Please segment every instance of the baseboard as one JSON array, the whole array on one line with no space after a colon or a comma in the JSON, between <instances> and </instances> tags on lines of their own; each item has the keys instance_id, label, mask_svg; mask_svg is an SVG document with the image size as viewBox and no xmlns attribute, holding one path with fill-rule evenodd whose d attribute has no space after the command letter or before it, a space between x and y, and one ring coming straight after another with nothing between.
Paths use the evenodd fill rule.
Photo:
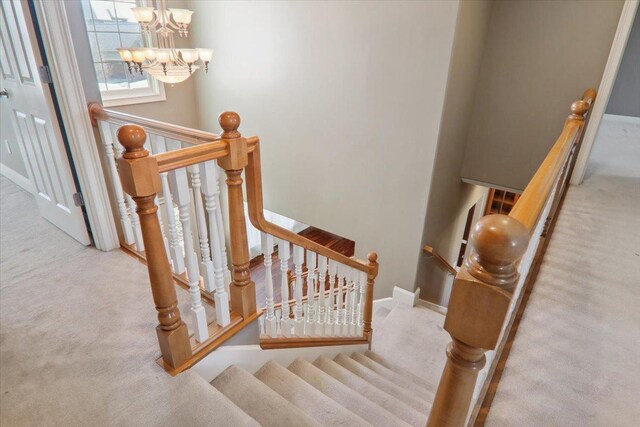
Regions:
<instances>
[{"instance_id":1,"label":"baseboard","mask_svg":"<svg viewBox=\"0 0 640 427\"><path fill-rule=\"evenodd\" d=\"M604 116L604 120L624 124L630 124L636 126L640 126L640 117L627 116L610 114L605 114Z\"/></svg>"},{"instance_id":2,"label":"baseboard","mask_svg":"<svg viewBox=\"0 0 640 427\"><path fill-rule=\"evenodd\" d=\"M7 178L23 189L31 194L35 194L35 188L29 179L5 165L0 162L0 173Z\"/></svg>"},{"instance_id":3,"label":"baseboard","mask_svg":"<svg viewBox=\"0 0 640 427\"><path fill-rule=\"evenodd\" d=\"M447 315L447 308L443 306L424 300L418 300L416 305L427 308L431 310L439 313L443 315Z\"/></svg>"}]
</instances>

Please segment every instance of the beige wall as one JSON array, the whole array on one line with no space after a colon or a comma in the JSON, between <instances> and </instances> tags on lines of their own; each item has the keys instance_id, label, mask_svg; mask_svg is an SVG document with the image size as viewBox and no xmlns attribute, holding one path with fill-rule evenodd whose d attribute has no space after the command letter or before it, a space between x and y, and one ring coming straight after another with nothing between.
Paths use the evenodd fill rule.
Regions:
<instances>
[{"instance_id":1,"label":"beige wall","mask_svg":"<svg viewBox=\"0 0 640 427\"><path fill-rule=\"evenodd\" d=\"M457 258L469 208L479 201L485 192L486 188L463 183L460 176L476 89L476 81L489 28L489 21L492 5L490 0L484 1L466 1L461 3L457 20L453 49L449 71L444 107L425 221L422 243L432 246L454 266ZM421 298L442 305L445 297L447 275L436 261L426 254L422 254L417 271L416 284L421 290Z\"/></svg>"},{"instance_id":2,"label":"beige wall","mask_svg":"<svg viewBox=\"0 0 640 427\"><path fill-rule=\"evenodd\" d=\"M381 266L375 297L389 296L394 284L413 290L440 122L458 2L193 2L189 5L194 12L193 35L196 44L214 48L214 59L209 76L197 76L199 121L206 130L217 130L216 118L219 112L229 109L238 111L244 120L240 130L246 135L257 134L261 137L266 209L356 240L356 256L363 258L369 250L378 250Z\"/></svg>"},{"instance_id":3,"label":"beige wall","mask_svg":"<svg viewBox=\"0 0 640 427\"><path fill-rule=\"evenodd\" d=\"M490 20L490 29L478 79L478 86L468 140L467 150L462 172L462 177L491 184L523 190L559 134L570 105L588 87L598 88L617 25L623 2L619 0L589 1L499 1L494 3Z\"/></svg>"}]
</instances>

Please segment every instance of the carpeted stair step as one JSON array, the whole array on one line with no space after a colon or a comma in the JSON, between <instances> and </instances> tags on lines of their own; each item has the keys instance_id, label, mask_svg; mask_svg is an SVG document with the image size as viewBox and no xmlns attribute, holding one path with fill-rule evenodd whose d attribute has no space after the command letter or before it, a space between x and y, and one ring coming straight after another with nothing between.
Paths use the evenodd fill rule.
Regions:
<instances>
[{"instance_id":1,"label":"carpeted stair step","mask_svg":"<svg viewBox=\"0 0 640 427\"><path fill-rule=\"evenodd\" d=\"M255 373L255 377L271 388L281 396L321 424L328 426L367 426L371 425L358 416L318 390L301 378L277 363L270 360Z\"/></svg>"},{"instance_id":2,"label":"carpeted stair step","mask_svg":"<svg viewBox=\"0 0 640 427\"><path fill-rule=\"evenodd\" d=\"M256 420L260 425L277 427L292 426L321 426L317 422L248 372L236 366L231 366L215 378L211 383L214 387L220 391L249 416Z\"/></svg>"},{"instance_id":3,"label":"carpeted stair step","mask_svg":"<svg viewBox=\"0 0 640 427\"><path fill-rule=\"evenodd\" d=\"M321 356L315 360L314 365L367 399L387 410L411 425L423 427L427 421L428 411L419 411L398 398L379 389L362 378L325 356Z\"/></svg>"},{"instance_id":4,"label":"carpeted stair step","mask_svg":"<svg viewBox=\"0 0 640 427\"><path fill-rule=\"evenodd\" d=\"M335 401L340 403L367 422L376 427L409 427L407 423L390 412L357 393L344 384L320 369L303 359L299 358L287 367L290 371L327 396Z\"/></svg>"},{"instance_id":5,"label":"carpeted stair step","mask_svg":"<svg viewBox=\"0 0 640 427\"><path fill-rule=\"evenodd\" d=\"M395 396L404 401L408 405L421 412L429 411L431 404L414 395L409 391L395 384L344 354L338 354L334 359L335 362L362 378L374 386L390 395Z\"/></svg>"},{"instance_id":6,"label":"carpeted stair step","mask_svg":"<svg viewBox=\"0 0 640 427\"><path fill-rule=\"evenodd\" d=\"M397 373L383 365L376 362L367 356L362 352L357 352L352 354L351 358L362 365L387 379L396 385L410 392L414 395L428 402L433 402L435 395L431 390L418 385L414 382Z\"/></svg>"},{"instance_id":7,"label":"carpeted stair step","mask_svg":"<svg viewBox=\"0 0 640 427\"><path fill-rule=\"evenodd\" d=\"M379 307L374 313L372 319L372 326L373 328L380 327L384 322L384 320L391 311L389 308L383 307Z\"/></svg>"},{"instance_id":8,"label":"carpeted stair step","mask_svg":"<svg viewBox=\"0 0 640 427\"><path fill-rule=\"evenodd\" d=\"M373 352L369 350L365 350L363 354L377 363L413 382L424 389L431 391L435 395L437 388L435 387L429 382L423 379L411 372L389 361L379 354Z\"/></svg>"},{"instance_id":9,"label":"carpeted stair step","mask_svg":"<svg viewBox=\"0 0 640 427\"><path fill-rule=\"evenodd\" d=\"M446 361L445 350L451 339L447 332L443 328L444 319L443 315L427 308L418 306L414 307L404 304L398 304L387 316L383 324L373 331L372 351L392 361L400 367L414 373L427 382L435 389L437 386Z\"/></svg>"}]
</instances>

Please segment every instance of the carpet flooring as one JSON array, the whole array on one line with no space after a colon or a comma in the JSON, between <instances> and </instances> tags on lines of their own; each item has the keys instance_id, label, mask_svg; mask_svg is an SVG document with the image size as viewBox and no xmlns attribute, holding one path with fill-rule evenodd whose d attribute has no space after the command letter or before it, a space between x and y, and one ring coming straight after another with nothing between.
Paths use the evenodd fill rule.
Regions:
<instances>
[{"instance_id":1,"label":"carpet flooring","mask_svg":"<svg viewBox=\"0 0 640 427\"><path fill-rule=\"evenodd\" d=\"M637 368L640 343L640 125L624 124L605 119L598 135L585 181L579 186L570 187L517 334L486 423L489 427L512 426L634 426L640 422L640 372Z\"/></svg>"}]
</instances>

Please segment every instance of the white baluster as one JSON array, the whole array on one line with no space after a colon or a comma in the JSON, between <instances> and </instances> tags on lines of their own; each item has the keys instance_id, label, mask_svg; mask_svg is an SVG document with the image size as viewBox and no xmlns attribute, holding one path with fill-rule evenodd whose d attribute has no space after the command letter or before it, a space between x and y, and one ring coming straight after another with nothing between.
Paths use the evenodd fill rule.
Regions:
<instances>
[{"instance_id":1,"label":"white baluster","mask_svg":"<svg viewBox=\"0 0 640 427\"><path fill-rule=\"evenodd\" d=\"M334 335L338 336L342 334L342 326L345 321L344 296L344 289L346 272L344 264L338 264L337 269L337 274L338 278L337 282L336 303L336 321L334 325Z\"/></svg>"},{"instance_id":2,"label":"white baluster","mask_svg":"<svg viewBox=\"0 0 640 427\"><path fill-rule=\"evenodd\" d=\"M360 271L358 276L359 284L359 294L357 328L357 336L363 336L364 316L364 305L366 300L365 298L367 275L365 272Z\"/></svg>"},{"instance_id":3,"label":"white baluster","mask_svg":"<svg viewBox=\"0 0 640 427\"><path fill-rule=\"evenodd\" d=\"M303 286L302 269L304 261L304 250L302 247L294 245L293 248L293 258L295 278L295 296L294 319L295 334L299 336L303 335L304 331L303 293Z\"/></svg>"},{"instance_id":4,"label":"white baluster","mask_svg":"<svg viewBox=\"0 0 640 427\"><path fill-rule=\"evenodd\" d=\"M276 336L277 332L274 310L274 295L272 271L272 257L274 245L274 241L273 236L265 233L261 233L261 242L262 252L264 256L266 303L266 311L265 326L266 334L270 336Z\"/></svg>"},{"instance_id":5,"label":"white baluster","mask_svg":"<svg viewBox=\"0 0 640 427\"><path fill-rule=\"evenodd\" d=\"M131 221L134 237L135 249L139 252L144 252L144 245L141 228L140 224L139 217L136 211L136 205L132 198L129 194L125 193L125 199L127 208ZM123 147L117 142L114 147L117 157L121 157L123 151Z\"/></svg>"},{"instance_id":6,"label":"white baluster","mask_svg":"<svg viewBox=\"0 0 640 427\"><path fill-rule=\"evenodd\" d=\"M335 292L335 286L337 279L337 271L338 265L334 260L329 260L328 268L329 272L329 280L330 286L328 304L328 310L327 323L325 327L325 331L326 335L333 335L334 331L334 326L337 320L337 314Z\"/></svg>"},{"instance_id":7,"label":"white baluster","mask_svg":"<svg viewBox=\"0 0 640 427\"><path fill-rule=\"evenodd\" d=\"M319 299L317 313L316 335L323 336L325 333L325 324L327 319L326 316L327 311L325 297L325 288L327 269L327 258L319 255L318 258L318 285Z\"/></svg>"},{"instance_id":8,"label":"white baluster","mask_svg":"<svg viewBox=\"0 0 640 427\"><path fill-rule=\"evenodd\" d=\"M348 335L352 336L356 335L357 330L358 318L358 311L359 283L359 271L351 268L351 276L352 284L351 282L350 303L350 323Z\"/></svg>"},{"instance_id":9,"label":"white baluster","mask_svg":"<svg viewBox=\"0 0 640 427\"><path fill-rule=\"evenodd\" d=\"M169 172L169 179L172 193L175 197L176 202L178 206L180 219L185 247L185 255L188 283L189 281L189 291L191 302L191 308L193 315L193 327L196 340L200 342L204 341L208 336L207 322L205 310L202 304L199 283L200 277L194 243L191 228L190 210L191 194L188 183L187 173L185 167Z\"/></svg>"},{"instance_id":10,"label":"white baluster","mask_svg":"<svg viewBox=\"0 0 640 427\"><path fill-rule=\"evenodd\" d=\"M214 161L203 162L199 165L202 184L201 190L205 199L205 208L207 212L212 255L215 287L215 293L214 297L216 308L217 323L222 326L227 326L230 322L229 296L227 285L225 281L224 273L226 266L223 262L221 246L218 244L220 235L224 233L218 226L216 218L216 213L219 209L217 203L215 192L218 187L218 183L216 179L216 165Z\"/></svg>"},{"instance_id":11,"label":"white baluster","mask_svg":"<svg viewBox=\"0 0 640 427\"><path fill-rule=\"evenodd\" d=\"M222 262L224 267L224 278L227 289L228 293L231 280L231 272L228 266L228 261L226 247L226 241L221 209L220 194L220 187L219 185L221 173L221 169L216 165L215 170L215 185L214 194L216 202L216 212L215 210L217 225L219 232L218 238L221 251Z\"/></svg>"},{"instance_id":12,"label":"white baluster","mask_svg":"<svg viewBox=\"0 0 640 427\"><path fill-rule=\"evenodd\" d=\"M353 293L352 284L352 270L350 267L344 266L345 274L345 296L344 311L343 322L341 330L341 334L345 336L349 336L349 331L351 320L351 301Z\"/></svg>"},{"instance_id":13,"label":"white baluster","mask_svg":"<svg viewBox=\"0 0 640 427\"><path fill-rule=\"evenodd\" d=\"M280 240L278 243L278 255L280 259L281 285L282 311L281 320L281 334L286 337L291 337L290 311L289 300L290 299L289 292L289 287L287 275L288 269L288 261L290 257L290 243L284 240Z\"/></svg>"},{"instance_id":14,"label":"white baluster","mask_svg":"<svg viewBox=\"0 0 640 427\"><path fill-rule=\"evenodd\" d=\"M316 312L316 281L315 277L316 273L316 254L308 249L307 252L306 260L307 272L307 309L306 318L305 335L311 335L315 334Z\"/></svg>"},{"instance_id":15,"label":"white baluster","mask_svg":"<svg viewBox=\"0 0 640 427\"><path fill-rule=\"evenodd\" d=\"M181 274L185 272L185 266L182 241L179 236L177 230L174 209L173 197L171 193L167 172L160 173L162 187L162 191L164 202L164 207L167 220L169 238L169 253L174 273ZM151 143L153 151L157 154L167 152L167 147L165 137L153 135Z\"/></svg>"},{"instance_id":16,"label":"white baluster","mask_svg":"<svg viewBox=\"0 0 640 427\"><path fill-rule=\"evenodd\" d=\"M99 128L104 149L110 182L115 197L124 240L125 244L133 244L135 240L131 220L128 209L126 205L124 193L121 182L120 177L118 173L116 161L116 155L114 151L114 143L113 134L109 123L103 121L99 121ZM120 143L115 144L119 146Z\"/></svg>"},{"instance_id":17,"label":"white baluster","mask_svg":"<svg viewBox=\"0 0 640 427\"><path fill-rule=\"evenodd\" d=\"M201 258L200 265L200 271L203 278L205 289L209 292L213 292L215 288L214 273L214 267L212 262L208 236L206 220L201 191L201 187L200 170L199 165L193 165L188 168L191 176L191 180L194 202L196 221Z\"/></svg>"}]
</instances>

